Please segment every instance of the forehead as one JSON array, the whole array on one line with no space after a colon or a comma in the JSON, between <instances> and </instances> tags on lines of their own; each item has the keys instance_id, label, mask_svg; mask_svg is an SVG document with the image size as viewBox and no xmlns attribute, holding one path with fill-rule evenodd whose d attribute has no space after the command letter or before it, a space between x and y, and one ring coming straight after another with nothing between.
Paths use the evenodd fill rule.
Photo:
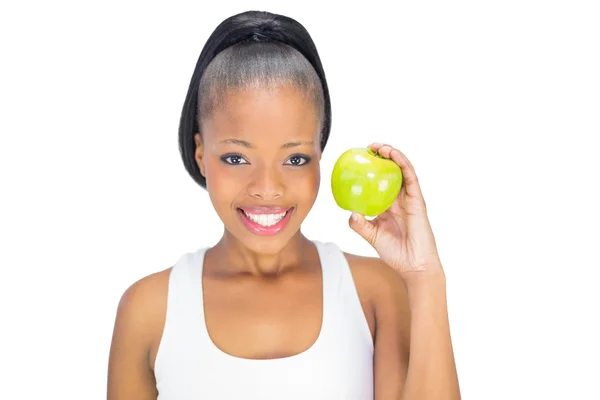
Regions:
<instances>
[{"instance_id":1,"label":"forehead","mask_svg":"<svg viewBox=\"0 0 600 400\"><path fill-rule=\"evenodd\" d=\"M315 104L307 95L290 85L285 85L272 88L251 88L229 91L224 97L219 107L215 108L209 117L202 121L202 130L206 140L220 140L223 136L244 138L252 141L261 140L314 140L319 133L320 127L320 119Z\"/></svg>"}]
</instances>

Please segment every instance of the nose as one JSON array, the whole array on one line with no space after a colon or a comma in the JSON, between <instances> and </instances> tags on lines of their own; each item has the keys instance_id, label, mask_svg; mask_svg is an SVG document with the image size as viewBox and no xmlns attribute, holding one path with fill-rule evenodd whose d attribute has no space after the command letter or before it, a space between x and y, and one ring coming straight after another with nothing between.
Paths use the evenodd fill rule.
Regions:
<instances>
[{"instance_id":1,"label":"nose","mask_svg":"<svg viewBox=\"0 0 600 400\"><path fill-rule=\"evenodd\" d=\"M264 166L260 167L257 167L251 176L248 187L248 191L251 196L262 200L269 201L277 199L283 195L284 185L280 175L278 171L270 166Z\"/></svg>"}]
</instances>

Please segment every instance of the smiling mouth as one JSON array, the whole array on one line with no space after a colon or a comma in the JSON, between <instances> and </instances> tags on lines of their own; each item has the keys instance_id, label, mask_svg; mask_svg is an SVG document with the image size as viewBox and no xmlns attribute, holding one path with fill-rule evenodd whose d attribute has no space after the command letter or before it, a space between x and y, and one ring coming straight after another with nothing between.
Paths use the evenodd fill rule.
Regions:
<instances>
[{"instance_id":1,"label":"smiling mouth","mask_svg":"<svg viewBox=\"0 0 600 400\"><path fill-rule=\"evenodd\" d=\"M241 208L238 208L238 212L239 212L246 218L250 221L262 227L269 228L273 227L277 225L288 216L293 209L293 207L286 210L278 209L273 212L265 212L266 210L259 212L253 212L247 211Z\"/></svg>"}]
</instances>

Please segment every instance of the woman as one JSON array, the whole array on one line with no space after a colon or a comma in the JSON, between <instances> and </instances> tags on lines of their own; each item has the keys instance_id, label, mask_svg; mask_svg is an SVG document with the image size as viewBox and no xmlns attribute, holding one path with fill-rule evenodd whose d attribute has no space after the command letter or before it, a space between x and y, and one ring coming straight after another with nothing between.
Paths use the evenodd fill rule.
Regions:
<instances>
[{"instance_id":1,"label":"woman","mask_svg":"<svg viewBox=\"0 0 600 400\"><path fill-rule=\"evenodd\" d=\"M186 254L173 267L141 279L125 292L119 304L109 362L108 399L294 399L460 399L450 335L445 294L445 278L414 168L401 152L389 145L373 144L369 147L401 166L405 182L398 198L388 211L371 221L353 213L348 224L378 251L378 259L342 253L335 244L309 240L301 233L301 224L316 200L320 179L319 160L327 142L331 123L329 94L321 62L310 35L296 20L265 12L245 12L222 21L206 43L196 67L182 113L179 136L183 161L193 180L206 189L225 230L217 245Z\"/></svg>"}]
</instances>

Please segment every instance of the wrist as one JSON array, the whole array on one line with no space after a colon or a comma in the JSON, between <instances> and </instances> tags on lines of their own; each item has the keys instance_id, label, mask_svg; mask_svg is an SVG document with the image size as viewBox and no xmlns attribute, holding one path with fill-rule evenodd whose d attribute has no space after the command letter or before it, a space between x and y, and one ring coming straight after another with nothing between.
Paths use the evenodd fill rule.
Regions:
<instances>
[{"instance_id":1,"label":"wrist","mask_svg":"<svg viewBox=\"0 0 600 400\"><path fill-rule=\"evenodd\" d=\"M432 268L428 268L424 270L407 272L402 277L408 292L412 292L416 293L425 291L426 292L433 290L438 291L442 289L445 290L446 286L446 277L443 269L441 267L434 269Z\"/></svg>"},{"instance_id":2,"label":"wrist","mask_svg":"<svg viewBox=\"0 0 600 400\"><path fill-rule=\"evenodd\" d=\"M413 281L406 284L408 301L413 317L428 315L426 316L439 315L445 313L447 309L447 299L446 282L444 277L430 277L430 279L422 279L417 282Z\"/></svg>"}]
</instances>

